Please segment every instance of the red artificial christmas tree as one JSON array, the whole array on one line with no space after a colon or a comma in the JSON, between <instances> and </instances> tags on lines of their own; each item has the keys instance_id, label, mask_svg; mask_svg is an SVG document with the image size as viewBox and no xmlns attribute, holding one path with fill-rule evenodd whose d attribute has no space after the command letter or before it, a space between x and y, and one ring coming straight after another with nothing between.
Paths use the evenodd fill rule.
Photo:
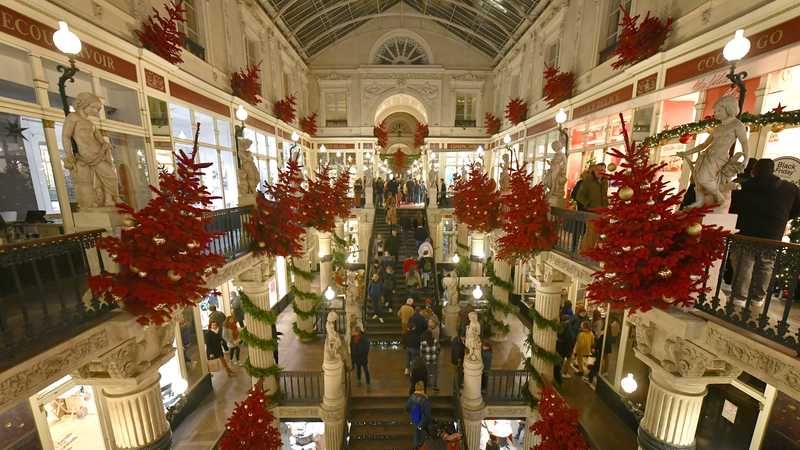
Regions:
<instances>
[{"instance_id":1,"label":"red artificial christmas tree","mask_svg":"<svg viewBox=\"0 0 800 450\"><path fill-rule=\"evenodd\" d=\"M529 429L540 437L540 442L529 450L588 450L589 448L580 431L578 422L579 414L577 409L569 406L566 402L552 387L548 386L541 390L538 406L540 418Z\"/></svg>"},{"instance_id":2,"label":"red artificial christmas tree","mask_svg":"<svg viewBox=\"0 0 800 450\"><path fill-rule=\"evenodd\" d=\"M378 146L382 148L386 148L388 144L388 130L386 126L385 122L382 122L378 125L373 127L373 135L377 138L377 142Z\"/></svg>"},{"instance_id":3,"label":"red artificial christmas tree","mask_svg":"<svg viewBox=\"0 0 800 450\"><path fill-rule=\"evenodd\" d=\"M650 16L649 10L642 23L636 26L640 15L631 17L628 10L620 6L623 16L617 46L614 52L618 59L611 65L615 70L642 61L657 53L669 34L673 21L670 17L663 23L660 18Z\"/></svg>"},{"instance_id":4,"label":"red artificial christmas tree","mask_svg":"<svg viewBox=\"0 0 800 450\"><path fill-rule=\"evenodd\" d=\"M220 450L278 450L282 448L282 442L280 433L273 423L276 419L269 409L269 401L260 385L256 385L250 390L246 399L237 403L231 415L227 420L225 432L219 443Z\"/></svg>"},{"instance_id":5,"label":"red artificial christmas tree","mask_svg":"<svg viewBox=\"0 0 800 450\"><path fill-rule=\"evenodd\" d=\"M405 153L398 149L393 153L392 158L392 166L395 172L402 172L406 169L407 165L407 159Z\"/></svg>"},{"instance_id":6,"label":"red artificial christmas tree","mask_svg":"<svg viewBox=\"0 0 800 450\"><path fill-rule=\"evenodd\" d=\"M454 214L458 222L464 223L473 231L488 233L500 226L500 210L501 200L496 184L483 170L481 164L474 162L469 165L469 171L467 176L457 178L454 184L454 195L453 200Z\"/></svg>"},{"instance_id":7,"label":"red artificial christmas tree","mask_svg":"<svg viewBox=\"0 0 800 450\"><path fill-rule=\"evenodd\" d=\"M496 134L500 131L501 123L501 119L497 118L494 114L487 112L485 115L485 119L484 123L485 129L487 134L492 135Z\"/></svg>"},{"instance_id":8,"label":"red artificial christmas tree","mask_svg":"<svg viewBox=\"0 0 800 450\"><path fill-rule=\"evenodd\" d=\"M506 106L505 113L505 117L514 125L515 125L525 120L527 113L528 108L527 103L520 98L514 98L510 99Z\"/></svg>"},{"instance_id":9,"label":"red artificial christmas tree","mask_svg":"<svg viewBox=\"0 0 800 450\"><path fill-rule=\"evenodd\" d=\"M692 305L697 295L703 292L709 266L723 255L724 238L729 234L718 226L702 225L704 215L709 212L710 208L679 209L683 192L675 193L658 174L667 164L649 164L650 150L646 147L638 147L630 142L627 130L623 120L622 130L625 141L625 151L611 149L611 156L621 158L620 170L611 175L611 184L619 189L611 195L609 207L597 210L600 218L592 222L599 236L597 246L584 254L600 264L601 269L595 272L593 281L588 287L588 297L591 301L604 304L610 302L613 308L646 311L653 307L666 308L673 304L687 307Z\"/></svg>"},{"instance_id":10,"label":"red artificial christmas tree","mask_svg":"<svg viewBox=\"0 0 800 450\"><path fill-rule=\"evenodd\" d=\"M163 17L157 9L153 7L153 13L142 25L142 29L133 31L144 48L151 51L172 64L178 64L183 62L181 55L183 48L185 36L178 28L178 23L185 22L184 15L186 11L181 0L176 0L165 3L164 7L168 16Z\"/></svg>"},{"instance_id":11,"label":"red artificial christmas tree","mask_svg":"<svg viewBox=\"0 0 800 450\"><path fill-rule=\"evenodd\" d=\"M260 73L260 63L249 65L243 69L232 74L231 79L231 87L234 95L242 99L251 104L256 105L262 102L261 92Z\"/></svg>"},{"instance_id":12,"label":"red artificial christmas tree","mask_svg":"<svg viewBox=\"0 0 800 450\"><path fill-rule=\"evenodd\" d=\"M545 99L551 107L571 97L574 84L574 75L570 72L561 72L556 66L549 66L545 68L544 75L545 83L543 91Z\"/></svg>"},{"instance_id":13,"label":"red artificial christmas tree","mask_svg":"<svg viewBox=\"0 0 800 450\"><path fill-rule=\"evenodd\" d=\"M415 148L421 147L424 143L425 139L429 136L429 129L428 125L423 123L417 122L416 127L414 140L414 144Z\"/></svg>"},{"instance_id":14,"label":"red artificial christmas tree","mask_svg":"<svg viewBox=\"0 0 800 450\"><path fill-rule=\"evenodd\" d=\"M295 120L296 114L296 98L293 94L274 102L273 107L273 111L276 117L286 123L291 123Z\"/></svg>"},{"instance_id":15,"label":"red artificial christmas tree","mask_svg":"<svg viewBox=\"0 0 800 450\"><path fill-rule=\"evenodd\" d=\"M256 194L256 203L252 213L251 220L245 224L248 232L253 238L253 251L259 254L264 254L270 256L296 256L301 254L303 249L301 238L304 233L301 201L306 193L301 184L303 180L301 166L297 160L297 155L293 155L287 162L286 167L279 171L277 183L271 184L266 184L264 192Z\"/></svg>"},{"instance_id":16,"label":"red artificial christmas tree","mask_svg":"<svg viewBox=\"0 0 800 450\"><path fill-rule=\"evenodd\" d=\"M504 234L497 241L498 246L497 257L506 260L526 260L535 256L538 252L551 249L557 238L555 226L549 219L550 206L545 195L545 189L542 183L533 185L532 173L528 173L524 165L510 170L509 177L509 190L502 194L500 202L503 206L501 214L501 221Z\"/></svg>"},{"instance_id":17,"label":"red artificial christmas tree","mask_svg":"<svg viewBox=\"0 0 800 450\"><path fill-rule=\"evenodd\" d=\"M336 196L335 187L331 179L329 166L323 165L319 170L315 171L314 179L308 180L308 186L304 193L301 203L301 215L304 227L312 227L320 231L327 232L332 232L335 226L335 219L339 201L340 201Z\"/></svg>"},{"instance_id":18,"label":"red artificial christmas tree","mask_svg":"<svg viewBox=\"0 0 800 450\"><path fill-rule=\"evenodd\" d=\"M302 131L312 136L316 136L318 130L317 121L318 116L316 112L313 112L308 115L304 117L299 120L299 124Z\"/></svg>"},{"instance_id":19,"label":"red artificial christmas tree","mask_svg":"<svg viewBox=\"0 0 800 450\"><path fill-rule=\"evenodd\" d=\"M128 217L124 222L130 227L123 230L120 237L106 236L99 241L98 248L107 251L119 266L119 273L104 272L89 278L89 286L95 296L107 302L115 302L137 317L137 321L143 325L164 323L170 320L173 312L181 306L191 306L208 293L204 277L224 264L225 257L207 251L208 244L217 236L207 230L209 207L214 199L202 183L203 169L209 167L212 163L199 163L195 160L198 150L196 133L192 155L187 155L181 150L175 154L177 165L174 173L162 171L159 176L159 187L149 187L155 196L138 212L124 202L116 205L120 214Z\"/></svg>"},{"instance_id":20,"label":"red artificial christmas tree","mask_svg":"<svg viewBox=\"0 0 800 450\"><path fill-rule=\"evenodd\" d=\"M350 174L348 170L340 170L333 184L333 195L336 200L334 210L335 216L341 219L346 219L350 217L350 212L354 203L354 199L348 196L350 188Z\"/></svg>"}]
</instances>

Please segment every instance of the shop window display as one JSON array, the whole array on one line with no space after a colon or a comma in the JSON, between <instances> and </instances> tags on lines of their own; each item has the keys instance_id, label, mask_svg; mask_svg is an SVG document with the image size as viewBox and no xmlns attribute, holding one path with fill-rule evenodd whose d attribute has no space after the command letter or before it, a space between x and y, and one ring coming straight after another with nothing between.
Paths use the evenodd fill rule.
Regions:
<instances>
[{"instance_id":1,"label":"shop window display","mask_svg":"<svg viewBox=\"0 0 800 450\"><path fill-rule=\"evenodd\" d=\"M103 431L98 413L95 392L91 386L77 384L70 376L66 376L39 392L32 400L39 408L45 419L46 425L49 430L50 447L59 450L65 450L79 448L87 448L102 450L106 448Z\"/></svg>"},{"instance_id":2,"label":"shop window display","mask_svg":"<svg viewBox=\"0 0 800 450\"><path fill-rule=\"evenodd\" d=\"M203 373L200 361L200 349L195 324L195 319L194 310L188 308L183 310L179 318L179 323L180 347L178 353L181 356L185 370L185 377L189 386L192 386L202 378Z\"/></svg>"},{"instance_id":3,"label":"shop window display","mask_svg":"<svg viewBox=\"0 0 800 450\"><path fill-rule=\"evenodd\" d=\"M178 402L186 391L189 382L183 377L178 353L176 352L175 356L170 359L158 369L161 376L159 381L164 409L167 410ZM173 346L176 347L176 342L173 342Z\"/></svg>"},{"instance_id":4,"label":"shop window display","mask_svg":"<svg viewBox=\"0 0 800 450\"><path fill-rule=\"evenodd\" d=\"M768 112L780 105L785 107L784 111L790 111L800 109L800 66L794 66L770 75L768 92L765 98L762 113ZM800 148L797 144L800 140L800 128L792 128L788 127L779 132L769 131L763 157L773 159L784 156L800 158Z\"/></svg>"},{"instance_id":5,"label":"shop window display","mask_svg":"<svg viewBox=\"0 0 800 450\"><path fill-rule=\"evenodd\" d=\"M170 136L169 119L169 110L166 102L156 98L148 96L148 105L151 129L154 136Z\"/></svg>"},{"instance_id":6,"label":"shop window display","mask_svg":"<svg viewBox=\"0 0 800 450\"><path fill-rule=\"evenodd\" d=\"M315 450L324 448L324 422L280 422L279 427L283 445L282 450Z\"/></svg>"},{"instance_id":7,"label":"shop window display","mask_svg":"<svg viewBox=\"0 0 800 450\"><path fill-rule=\"evenodd\" d=\"M146 149L143 137L110 132L106 134L112 146L112 155L119 178L120 190L119 190L122 200L137 209L141 208L147 204L151 197L151 192L149 188L150 183L145 153Z\"/></svg>"},{"instance_id":8,"label":"shop window display","mask_svg":"<svg viewBox=\"0 0 800 450\"><path fill-rule=\"evenodd\" d=\"M103 100L106 118L110 120L118 121L137 126L141 125L139 102L138 94L136 90L114 83L104 79L100 79L100 91L99 95Z\"/></svg>"},{"instance_id":9,"label":"shop window display","mask_svg":"<svg viewBox=\"0 0 800 450\"><path fill-rule=\"evenodd\" d=\"M3 215L6 221L23 220L27 211L34 210L44 210L50 214L56 214L60 212L54 181L41 120L0 113L0 122L6 131L0 134L0 211L12 213Z\"/></svg>"},{"instance_id":10,"label":"shop window display","mask_svg":"<svg viewBox=\"0 0 800 450\"><path fill-rule=\"evenodd\" d=\"M0 75L0 96L15 100L32 103L36 102L35 92L32 79L34 79L28 53L5 45L0 45L0 64L4 69Z\"/></svg>"},{"instance_id":11,"label":"shop window display","mask_svg":"<svg viewBox=\"0 0 800 450\"><path fill-rule=\"evenodd\" d=\"M284 257L280 256L276 258L275 266L275 270L277 281L277 290L279 299L281 299L288 293L287 274L286 261Z\"/></svg>"},{"instance_id":12,"label":"shop window display","mask_svg":"<svg viewBox=\"0 0 800 450\"><path fill-rule=\"evenodd\" d=\"M481 422L481 436L480 440L481 444L480 448L485 448L491 439L498 444L499 448L511 450L524 450L523 443L524 435L527 431L525 425L525 418L518 419L486 419Z\"/></svg>"}]
</instances>

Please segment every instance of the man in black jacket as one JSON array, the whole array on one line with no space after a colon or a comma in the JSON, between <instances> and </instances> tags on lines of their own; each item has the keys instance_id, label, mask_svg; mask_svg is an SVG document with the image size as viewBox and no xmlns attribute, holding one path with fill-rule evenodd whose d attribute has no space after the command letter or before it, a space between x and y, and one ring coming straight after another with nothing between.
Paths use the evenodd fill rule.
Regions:
<instances>
[{"instance_id":1,"label":"man in black jacket","mask_svg":"<svg viewBox=\"0 0 800 450\"><path fill-rule=\"evenodd\" d=\"M743 183L741 191L733 192L730 213L738 214L737 225L740 235L744 236L781 241L785 233L788 221L800 216L800 190L797 186L774 175L774 161L770 159L761 159L753 166L753 178ZM748 297L755 304L760 306L764 301L772 275L776 254L774 249L746 248L733 246L732 259L734 271L733 284L733 301L742 304Z\"/></svg>"}]
</instances>

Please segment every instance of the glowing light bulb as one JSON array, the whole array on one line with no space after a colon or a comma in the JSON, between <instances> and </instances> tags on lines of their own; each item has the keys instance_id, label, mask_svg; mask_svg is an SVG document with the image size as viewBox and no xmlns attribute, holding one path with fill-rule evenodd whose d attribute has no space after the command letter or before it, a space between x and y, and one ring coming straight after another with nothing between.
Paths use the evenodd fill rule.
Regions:
<instances>
[{"instance_id":1,"label":"glowing light bulb","mask_svg":"<svg viewBox=\"0 0 800 450\"><path fill-rule=\"evenodd\" d=\"M460 261L460 256L458 254L454 254L451 259L453 263L458 264Z\"/></svg>"},{"instance_id":2,"label":"glowing light bulb","mask_svg":"<svg viewBox=\"0 0 800 450\"><path fill-rule=\"evenodd\" d=\"M567 115L563 108L560 108L558 112L556 113L555 118L555 122L560 125L566 122L567 118Z\"/></svg>"},{"instance_id":3,"label":"glowing light bulb","mask_svg":"<svg viewBox=\"0 0 800 450\"><path fill-rule=\"evenodd\" d=\"M330 301L334 299L336 295L335 291L333 290L331 286L328 286L325 291L324 294L325 298Z\"/></svg>"},{"instance_id":4,"label":"glowing light bulb","mask_svg":"<svg viewBox=\"0 0 800 450\"><path fill-rule=\"evenodd\" d=\"M478 299L482 298L483 294L483 292L480 286L481 285L476 285L472 292L473 297L477 300Z\"/></svg>"},{"instance_id":5,"label":"glowing light bulb","mask_svg":"<svg viewBox=\"0 0 800 450\"><path fill-rule=\"evenodd\" d=\"M628 373L620 382L621 387L624 392L630 394L636 391L638 387L638 384L634 377L632 373Z\"/></svg>"},{"instance_id":6,"label":"glowing light bulb","mask_svg":"<svg viewBox=\"0 0 800 450\"><path fill-rule=\"evenodd\" d=\"M503 138L503 143L507 145L511 143L512 139L510 135L505 135Z\"/></svg>"},{"instance_id":7,"label":"glowing light bulb","mask_svg":"<svg viewBox=\"0 0 800 450\"><path fill-rule=\"evenodd\" d=\"M58 24L59 28L53 35L53 42L60 52L70 55L76 55L81 52L82 45L80 39L69 28L67 23L63 21L59 21Z\"/></svg>"},{"instance_id":8,"label":"glowing light bulb","mask_svg":"<svg viewBox=\"0 0 800 450\"><path fill-rule=\"evenodd\" d=\"M744 58L750 50L751 43L744 35L744 29L740 29L735 32L734 38L727 42L723 50L723 55L726 60L730 62L738 61Z\"/></svg>"}]
</instances>

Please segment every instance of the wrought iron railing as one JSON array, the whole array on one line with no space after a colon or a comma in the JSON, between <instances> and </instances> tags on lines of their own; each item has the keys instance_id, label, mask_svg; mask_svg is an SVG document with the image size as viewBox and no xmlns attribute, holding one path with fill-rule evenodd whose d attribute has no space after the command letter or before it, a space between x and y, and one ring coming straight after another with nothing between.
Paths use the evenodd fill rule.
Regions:
<instances>
[{"instance_id":1,"label":"wrought iron railing","mask_svg":"<svg viewBox=\"0 0 800 450\"><path fill-rule=\"evenodd\" d=\"M210 211L206 213L206 217L211 219L207 227L208 230L220 234L209 244L209 252L225 256L228 261L239 257L250 251L252 238L245 228L245 224L251 220L252 216L252 206L244 206L225 209Z\"/></svg>"},{"instance_id":2,"label":"wrought iron railing","mask_svg":"<svg viewBox=\"0 0 800 450\"><path fill-rule=\"evenodd\" d=\"M282 405L305 405L320 404L324 392L323 375L321 371L283 371L278 374L279 393L279 403Z\"/></svg>"},{"instance_id":3,"label":"wrought iron railing","mask_svg":"<svg viewBox=\"0 0 800 450\"><path fill-rule=\"evenodd\" d=\"M583 262L589 265L593 265L595 263L581 254L581 244L586 233L588 224L597 215L587 212L563 209L553 207L550 212L551 218L556 225L557 233L557 240L554 246L555 251L573 259Z\"/></svg>"},{"instance_id":4,"label":"wrought iron railing","mask_svg":"<svg viewBox=\"0 0 800 450\"><path fill-rule=\"evenodd\" d=\"M527 389L528 373L524 370L507 370L491 369L488 373L486 387L486 401L491 404L512 403L524 402L523 390Z\"/></svg>"},{"instance_id":5,"label":"wrought iron railing","mask_svg":"<svg viewBox=\"0 0 800 450\"><path fill-rule=\"evenodd\" d=\"M93 270L103 270L103 257L95 244L105 230L98 229L48 238L31 240L0 247L0 300L2 307L0 318L0 367L8 366L35 354L85 330L108 315L114 306L100 303L92 297L87 281L92 272L90 259L95 261Z\"/></svg>"},{"instance_id":6,"label":"wrought iron railing","mask_svg":"<svg viewBox=\"0 0 800 450\"><path fill-rule=\"evenodd\" d=\"M706 282L708 286L715 286L709 294L702 294L698 300L696 308L799 352L800 346L800 307L793 306L798 299L798 278L800 274L800 245L765 239L735 235L729 237L726 242L724 255L717 279Z\"/></svg>"},{"instance_id":7,"label":"wrought iron railing","mask_svg":"<svg viewBox=\"0 0 800 450\"><path fill-rule=\"evenodd\" d=\"M336 308L320 306L317 311L314 325L316 334L320 336L326 335L326 324L327 318L330 312L337 312L337 318L335 327L337 332L342 334L347 332L345 325L346 316L344 308Z\"/></svg>"}]
</instances>

